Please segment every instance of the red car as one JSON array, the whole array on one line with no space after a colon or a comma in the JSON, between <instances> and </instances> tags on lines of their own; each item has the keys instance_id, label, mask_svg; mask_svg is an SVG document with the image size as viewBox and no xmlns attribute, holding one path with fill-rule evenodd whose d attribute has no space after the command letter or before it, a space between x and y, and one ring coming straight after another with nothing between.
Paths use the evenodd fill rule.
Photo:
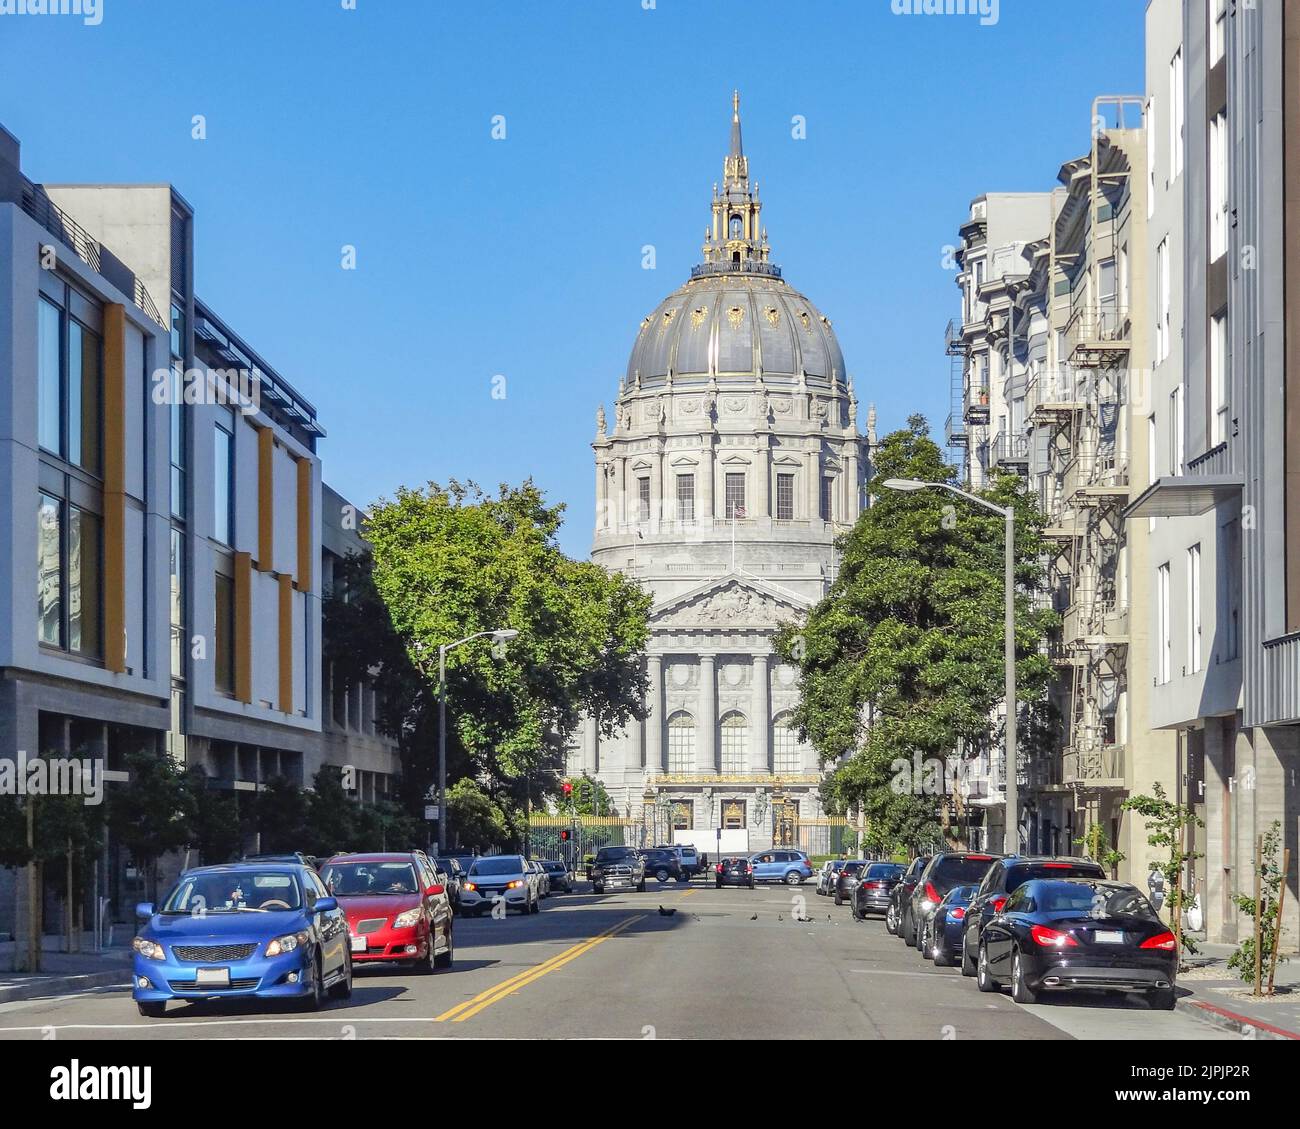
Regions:
<instances>
[{"instance_id":1,"label":"red car","mask_svg":"<svg viewBox=\"0 0 1300 1129\"><path fill-rule=\"evenodd\" d=\"M340 855L330 859L320 870L320 876L347 916L353 964L399 962L425 973L451 966L453 959L453 915L449 897L439 874L423 851Z\"/></svg>"}]
</instances>

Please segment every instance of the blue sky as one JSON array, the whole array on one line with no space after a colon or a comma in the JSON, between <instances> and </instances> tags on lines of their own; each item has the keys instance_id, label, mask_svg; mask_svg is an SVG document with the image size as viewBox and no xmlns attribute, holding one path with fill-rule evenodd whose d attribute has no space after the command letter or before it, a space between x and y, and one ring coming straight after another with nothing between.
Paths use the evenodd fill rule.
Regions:
<instances>
[{"instance_id":1,"label":"blue sky","mask_svg":"<svg viewBox=\"0 0 1300 1129\"><path fill-rule=\"evenodd\" d=\"M586 555L593 517L592 437L597 404L611 404L640 320L694 265L727 142L731 89L739 86L750 174L760 182L774 261L833 320L861 400L876 403L882 434L921 410L939 433L948 408L942 332L958 294L942 260L972 197L984 191L1049 189L1061 162L1086 150L1091 99L1099 93L1141 93L1143 0L1001 0L996 25L967 16L893 15L890 0L659 0L647 11L640 0L356 0L356 11L335 0L103 0L100 26L65 16L0 16L0 121L21 139L26 174L47 182L172 182L196 209L196 290L320 410L326 480L361 504L406 485L458 477L489 485L531 477L569 509L562 543L572 555ZM342 245L357 247L357 271L340 269ZM207 140L191 139L192 115L206 115ZM643 244L656 246L657 270L641 269ZM491 138L492 116L505 115L506 140ZM491 397L495 375L506 376L506 399ZM792 138L793 116L806 119L806 140Z\"/></svg>"}]
</instances>

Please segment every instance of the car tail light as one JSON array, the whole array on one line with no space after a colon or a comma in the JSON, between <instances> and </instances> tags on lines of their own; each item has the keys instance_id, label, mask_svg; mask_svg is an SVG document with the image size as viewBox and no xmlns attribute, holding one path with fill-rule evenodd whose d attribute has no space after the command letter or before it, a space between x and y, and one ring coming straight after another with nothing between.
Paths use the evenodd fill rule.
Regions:
<instances>
[{"instance_id":1,"label":"car tail light","mask_svg":"<svg viewBox=\"0 0 1300 1129\"><path fill-rule=\"evenodd\" d=\"M937 904L942 901L942 897L935 888L932 883L927 882L925 888L926 897Z\"/></svg>"},{"instance_id":2,"label":"car tail light","mask_svg":"<svg viewBox=\"0 0 1300 1129\"><path fill-rule=\"evenodd\" d=\"M865 883L865 887L868 889L878 890L883 888L885 884L879 880L873 880Z\"/></svg>"},{"instance_id":3,"label":"car tail light","mask_svg":"<svg viewBox=\"0 0 1300 1129\"><path fill-rule=\"evenodd\" d=\"M1171 932L1166 931L1150 938L1143 942L1139 947L1143 949L1155 949L1171 951L1176 947L1176 940L1174 936Z\"/></svg>"},{"instance_id":4,"label":"car tail light","mask_svg":"<svg viewBox=\"0 0 1300 1129\"><path fill-rule=\"evenodd\" d=\"M1078 942L1070 935L1044 926L1034 925L1030 930L1033 940L1041 946L1054 948L1071 947L1077 947Z\"/></svg>"},{"instance_id":5,"label":"car tail light","mask_svg":"<svg viewBox=\"0 0 1300 1129\"><path fill-rule=\"evenodd\" d=\"M993 898L990 903L994 912L997 913L1001 913L1008 899L1005 895Z\"/></svg>"},{"instance_id":6,"label":"car tail light","mask_svg":"<svg viewBox=\"0 0 1300 1129\"><path fill-rule=\"evenodd\" d=\"M969 855L965 856L968 861L993 861L993 856L980 854L975 855Z\"/></svg>"},{"instance_id":7,"label":"car tail light","mask_svg":"<svg viewBox=\"0 0 1300 1129\"><path fill-rule=\"evenodd\" d=\"M1043 863L1044 868L1055 869L1071 869L1075 864L1059 862Z\"/></svg>"},{"instance_id":8,"label":"car tail light","mask_svg":"<svg viewBox=\"0 0 1300 1129\"><path fill-rule=\"evenodd\" d=\"M947 912L950 919L960 921L964 919L966 912L965 908L959 906L955 907L950 907Z\"/></svg>"},{"instance_id":9,"label":"car tail light","mask_svg":"<svg viewBox=\"0 0 1300 1129\"><path fill-rule=\"evenodd\" d=\"M723 872L723 865L720 863L715 866L715 871L719 874Z\"/></svg>"}]
</instances>

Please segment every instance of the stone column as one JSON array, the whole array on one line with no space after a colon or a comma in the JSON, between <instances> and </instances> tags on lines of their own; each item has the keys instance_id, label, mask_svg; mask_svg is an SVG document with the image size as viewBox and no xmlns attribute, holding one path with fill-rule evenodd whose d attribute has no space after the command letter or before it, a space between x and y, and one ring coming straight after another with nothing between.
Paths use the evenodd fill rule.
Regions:
<instances>
[{"instance_id":1,"label":"stone column","mask_svg":"<svg viewBox=\"0 0 1300 1129\"><path fill-rule=\"evenodd\" d=\"M659 775L665 768L664 754L663 659L662 655L652 654L648 656L649 686L647 704L649 711L646 727L645 750L645 765L649 776Z\"/></svg>"},{"instance_id":2,"label":"stone column","mask_svg":"<svg viewBox=\"0 0 1300 1129\"><path fill-rule=\"evenodd\" d=\"M857 440L853 439L849 443L845 460L845 488L846 506L843 518L845 524L854 524L859 516L861 493L859 486L858 449Z\"/></svg>"},{"instance_id":3,"label":"stone column","mask_svg":"<svg viewBox=\"0 0 1300 1129\"><path fill-rule=\"evenodd\" d=\"M714 454L711 436L706 436L700 462L698 488L699 495L696 518L703 528L712 527L714 515Z\"/></svg>"},{"instance_id":4,"label":"stone column","mask_svg":"<svg viewBox=\"0 0 1300 1129\"><path fill-rule=\"evenodd\" d=\"M771 452L768 435L764 434L759 436L760 447L756 453L755 468L755 492L754 505L750 516L765 520L772 516L770 499L771 485Z\"/></svg>"},{"instance_id":5,"label":"stone column","mask_svg":"<svg viewBox=\"0 0 1300 1129\"><path fill-rule=\"evenodd\" d=\"M590 715L584 718L583 727L583 767L585 772L590 775L594 775L598 769L598 755L599 739L597 722L594 716Z\"/></svg>"},{"instance_id":6,"label":"stone column","mask_svg":"<svg viewBox=\"0 0 1300 1129\"><path fill-rule=\"evenodd\" d=\"M805 453L807 484L806 482L807 510L808 521L816 523L820 517L820 452L817 448Z\"/></svg>"},{"instance_id":7,"label":"stone column","mask_svg":"<svg viewBox=\"0 0 1300 1129\"><path fill-rule=\"evenodd\" d=\"M715 655L702 653L700 660L698 698L696 716L697 733L696 750L696 772L713 774L717 772L716 747L717 719Z\"/></svg>"},{"instance_id":8,"label":"stone column","mask_svg":"<svg viewBox=\"0 0 1300 1129\"><path fill-rule=\"evenodd\" d=\"M620 533L627 524L625 479L626 477L626 461L623 457L614 458L614 498L612 510L614 523Z\"/></svg>"},{"instance_id":9,"label":"stone column","mask_svg":"<svg viewBox=\"0 0 1300 1129\"><path fill-rule=\"evenodd\" d=\"M771 766L769 654L754 655L752 674L753 679L751 721L750 771L754 773L767 773Z\"/></svg>"},{"instance_id":10,"label":"stone column","mask_svg":"<svg viewBox=\"0 0 1300 1129\"><path fill-rule=\"evenodd\" d=\"M649 532L653 534L658 533L660 521L664 518L664 500L663 477L661 471L661 459L657 453L651 455L650 480L650 509Z\"/></svg>"},{"instance_id":11,"label":"stone column","mask_svg":"<svg viewBox=\"0 0 1300 1129\"><path fill-rule=\"evenodd\" d=\"M606 464L599 458L596 463L596 492L595 496L596 512L596 529L607 528L609 523L608 504L608 477L606 473Z\"/></svg>"}]
</instances>

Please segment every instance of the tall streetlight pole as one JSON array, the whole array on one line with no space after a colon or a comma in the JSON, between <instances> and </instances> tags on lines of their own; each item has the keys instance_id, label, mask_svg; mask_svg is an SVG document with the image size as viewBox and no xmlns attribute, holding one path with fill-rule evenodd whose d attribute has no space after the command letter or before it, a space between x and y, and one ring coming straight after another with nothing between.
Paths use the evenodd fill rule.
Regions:
<instances>
[{"instance_id":1,"label":"tall streetlight pole","mask_svg":"<svg viewBox=\"0 0 1300 1129\"><path fill-rule=\"evenodd\" d=\"M1017 751L1015 637L1015 511L1013 506L1002 507L944 482L929 482L912 479L888 479L883 484L886 488L908 493L931 488L944 490L1002 516L1005 522L1004 605L1004 661L1006 710L1004 779L1006 796L1003 853L1019 854L1018 756Z\"/></svg>"},{"instance_id":2,"label":"tall streetlight pole","mask_svg":"<svg viewBox=\"0 0 1300 1129\"><path fill-rule=\"evenodd\" d=\"M440 856L445 855L447 819L446 800L446 654L455 648L477 639L490 636L497 642L506 642L518 636L519 632L514 629L499 629L475 633L452 643L439 645L439 756L438 779L438 852Z\"/></svg>"}]
</instances>

